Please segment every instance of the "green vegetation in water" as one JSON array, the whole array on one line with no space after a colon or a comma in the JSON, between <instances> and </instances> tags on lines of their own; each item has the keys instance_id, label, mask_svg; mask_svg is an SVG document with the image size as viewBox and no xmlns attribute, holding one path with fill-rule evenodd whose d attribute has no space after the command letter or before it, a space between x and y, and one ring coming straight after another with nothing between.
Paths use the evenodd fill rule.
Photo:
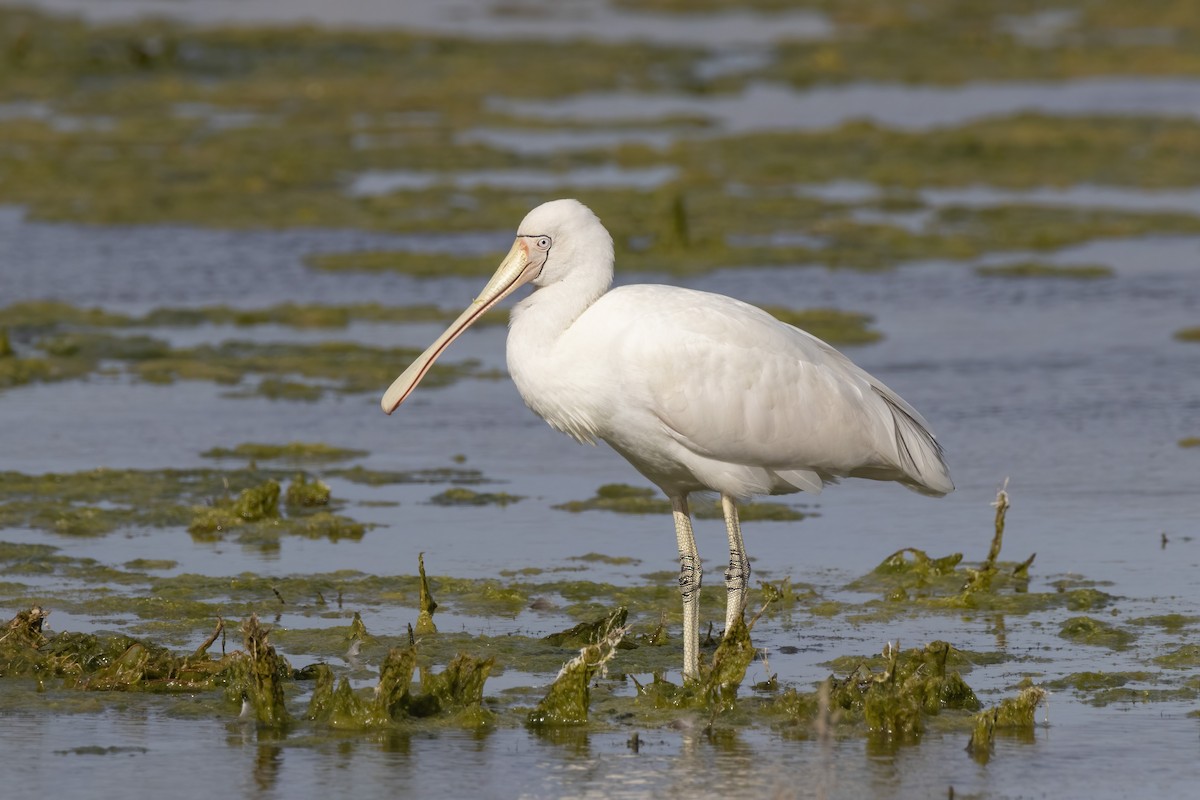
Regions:
<instances>
[{"instance_id":1,"label":"green vegetation in water","mask_svg":"<svg viewBox=\"0 0 1200 800\"><path fill-rule=\"evenodd\" d=\"M1181 329L1175 332L1174 337L1177 341L1192 342L1200 342L1200 326Z\"/></svg>"},{"instance_id":2,"label":"green vegetation in water","mask_svg":"<svg viewBox=\"0 0 1200 800\"><path fill-rule=\"evenodd\" d=\"M564 665L545 696L527 716L527 725L536 728L542 728L585 724L588 720L589 700L590 696L589 685L597 674L603 675L607 665L615 656L619 645L628 630L625 626L617 624L603 633L596 643L583 646L578 656ZM611 619L615 623L618 616L615 612Z\"/></svg>"},{"instance_id":3,"label":"green vegetation in water","mask_svg":"<svg viewBox=\"0 0 1200 800\"><path fill-rule=\"evenodd\" d=\"M833 707L841 709L844 714L863 721L871 735L887 740L914 741L924 732L926 717L938 715L943 709L975 711L981 706L974 693L957 672L946 669L953 648L945 642L933 642L925 647L902 652L898 646L888 645L883 654L888 666L881 672L875 674L863 664L844 679L832 679L830 696Z\"/></svg>"},{"instance_id":4,"label":"green vegetation in water","mask_svg":"<svg viewBox=\"0 0 1200 800\"><path fill-rule=\"evenodd\" d=\"M971 756L981 763L989 761L992 754L997 733L1005 733L1012 735L1031 737L1034 730L1036 709L1046 701L1047 693L1044 689L1031 685L1026 685L1016 697L1003 700L999 705L985 710L976 715L975 722L967 749Z\"/></svg>"},{"instance_id":5,"label":"green vegetation in water","mask_svg":"<svg viewBox=\"0 0 1200 800\"><path fill-rule=\"evenodd\" d=\"M893 192L928 186L1189 186L1200 183L1200 123L1186 118L1015 114L922 131L899 131L857 121L829 129L688 137L688 132L710 132L704 120L663 120L657 125L682 135L666 148L635 143L528 156L464 139L463 133L481 129L518 131L543 120L523 118L498 98L554 100L583 92L624 91L716 98L765 80L800 86L885 81L1050 80L1083 76L1200 74L1193 12L1157 9L1137 21L1109 0L1081 8L1059 48L1036 45L997 27L998 4L940 4L936 14L872 2L824 10L854 31L823 42L781 42L768 64L702 78L696 66L711 56L706 49L641 43L541 42L536 66L505 43L384 31L321 30L314 28L194 28L159 20L105 26L13 7L0 8L0 103L33 103L46 113L0 119L0 173L8 202L25 206L36 218L104 223L187 223L229 228L312 226L398 231L506 231L545 195L542 190L460 185L454 173L489 170L672 167L677 177L662 188L590 188L586 199L611 228L623 269L693 273L721 268L806 263L874 269L917 258L973 259L986 252L1049 250L1101 237L1200 232L1197 215L1023 206L934 209L926 231L856 220L854 210L894 205L895 199L850 203L795 196L794 186L838 180L866 181ZM423 253L310 253L319 268L397 269L423 275L489 274L494 259ZM348 317L337 310L283 309L201 312L219 323L334 326ZM346 177L373 171L414 171L435 177L428 188L362 197L345 191ZM0 382L26 382L56 366L1 358ZM1149 44L1124 41L1114 32L1157 23L1173 34ZM768 237L779 232L813 235L812 247L773 246ZM215 121L230 111L245 118L238 126ZM396 74L423 75L421 82L395 81ZM371 317L366 305L347 316ZM598 126L562 122L583 132Z\"/></svg>"},{"instance_id":6,"label":"green vegetation in water","mask_svg":"<svg viewBox=\"0 0 1200 800\"><path fill-rule=\"evenodd\" d=\"M331 540L360 539L368 528L365 524L324 511L312 513L310 509L327 505L330 497L329 488L319 481L310 483L303 474L294 477L286 495L289 513L286 518L279 512L280 484L273 480L243 489L236 499L215 498L208 505L194 507L192 520L187 529L196 538L207 540L218 539L231 532L236 532L242 542L272 544L284 533Z\"/></svg>"},{"instance_id":7,"label":"green vegetation in water","mask_svg":"<svg viewBox=\"0 0 1200 800\"><path fill-rule=\"evenodd\" d=\"M1179 441L1179 446L1185 448L1200 448L1200 437L1188 437Z\"/></svg>"},{"instance_id":8,"label":"green vegetation in water","mask_svg":"<svg viewBox=\"0 0 1200 800\"><path fill-rule=\"evenodd\" d=\"M570 501L553 507L575 513L590 510L603 510L632 514L668 514L672 511L670 501L658 496L658 492L654 489L623 484L607 484L600 487L594 497L583 501ZM789 521L802 520L807 514L784 504L768 502L753 502L739 505L738 514L741 521ZM723 519L723 513L719 501L703 503L697 503L692 510L698 519Z\"/></svg>"},{"instance_id":9,"label":"green vegetation in water","mask_svg":"<svg viewBox=\"0 0 1200 800\"><path fill-rule=\"evenodd\" d=\"M438 606L432 595L426 574L423 557L424 553L418 553L419 577L419 594L418 619L414 629L415 635L422 635L437 634L437 629L432 617Z\"/></svg>"},{"instance_id":10,"label":"green vegetation in water","mask_svg":"<svg viewBox=\"0 0 1200 800\"><path fill-rule=\"evenodd\" d=\"M1156 664L1172 669L1194 669L1200 666L1200 645L1194 644L1187 644L1179 647L1171 652L1158 656L1153 659Z\"/></svg>"},{"instance_id":11,"label":"green vegetation in water","mask_svg":"<svg viewBox=\"0 0 1200 800\"><path fill-rule=\"evenodd\" d=\"M1105 265L1062 265L1031 261L992 266L980 266L975 268L976 274L987 277L1018 278L1060 278L1080 280L1091 280L1112 277L1114 273L1113 269Z\"/></svg>"},{"instance_id":12,"label":"green vegetation in water","mask_svg":"<svg viewBox=\"0 0 1200 800\"><path fill-rule=\"evenodd\" d=\"M288 507L310 508L326 506L330 503L331 493L330 486L319 480L309 481L306 475L300 473L295 476L289 486L285 496L285 500Z\"/></svg>"},{"instance_id":13,"label":"green vegetation in water","mask_svg":"<svg viewBox=\"0 0 1200 800\"><path fill-rule=\"evenodd\" d=\"M284 685L292 671L287 661L280 656L268 641L269 629L259 623L257 616L253 615L242 626L245 647L249 657L235 660L227 692L233 698L241 698L253 711L258 724L268 727L285 727L293 720L287 709Z\"/></svg>"},{"instance_id":14,"label":"green vegetation in water","mask_svg":"<svg viewBox=\"0 0 1200 800\"><path fill-rule=\"evenodd\" d=\"M751 75L806 85L850 81L958 84L969 81L1052 80L1115 75L1165 76L1192 75L1200 73L1200 57L1190 45L1200 30L1200 13L1190 6L1168 2L1151 4L1136 12L1116 0L1064 0L1053 7L1065 19L1051 31L1020 35L1018 25L1024 13L1035 18L1044 5L993 0L968 3L936 3L936 7L900 5L884 0L810 0L803 8L824 14L840 30L852 30L854 35L838 35L825 40L784 42L778 47L777 59ZM729 5L721 0L617 0L616 4L642 11L678 12L688 14L728 10ZM742 0L736 5L765 12L792 11L797 6L784 0ZM1138 31L1155 31L1156 35L1143 38L1129 34Z\"/></svg>"},{"instance_id":15,"label":"green vegetation in water","mask_svg":"<svg viewBox=\"0 0 1200 800\"><path fill-rule=\"evenodd\" d=\"M1137 639L1137 634L1085 615L1068 619L1061 624L1059 636L1077 643L1100 646L1112 649L1122 649L1127 647Z\"/></svg>"},{"instance_id":16,"label":"green vegetation in water","mask_svg":"<svg viewBox=\"0 0 1200 800\"><path fill-rule=\"evenodd\" d=\"M44 330L61 327L82 328L144 327L159 328L195 327L202 325L229 325L239 327L274 325L302 329L342 329L353 323L449 323L459 315L459 310L439 308L433 305L387 306L377 303L326 305L284 303L264 308L250 309L235 308L223 305L188 308L158 308L138 317L94 308L83 308L59 301L22 301L0 309L0 328ZM475 325L506 324L508 312L497 310L487 313ZM0 346L0 358L5 354Z\"/></svg>"},{"instance_id":17,"label":"green vegetation in water","mask_svg":"<svg viewBox=\"0 0 1200 800\"><path fill-rule=\"evenodd\" d=\"M622 606L596 620L582 622L567 630L551 634L544 637L544 641L556 647L561 647L577 649L590 645L600 644L614 629L625 629L628 615L628 610Z\"/></svg>"},{"instance_id":18,"label":"green vegetation in water","mask_svg":"<svg viewBox=\"0 0 1200 800\"><path fill-rule=\"evenodd\" d=\"M876 342L884 338L881 333L869 327L873 319L870 315L827 308L792 310L776 306L763 306L766 311L785 323L800 328L825 341L837 345L861 345Z\"/></svg>"},{"instance_id":19,"label":"green vegetation in water","mask_svg":"<svg viewBox=\"0 0 1200 800\"><path fill-rule=\"evenodd\" d=\"M392 725L396 721L411 718L451 717L455 723L467 727L480 727L492 721L494 715L482 706L484 684L494 663L494 659L478 659L459 653L439 674L420 668L420 689L414 690L412 678L418 666L418 649L411 645L406 648L390 648L381 668L377 687L367 695L354 691L346 677L335 686L333 671L326 665L316 665L316 685L305 716L310 720L345 730L363 730Z\"/></svg>"},{"instance_id":20,"label":"green vegetation in water","mask_svg":"<svg viewBox=\"0 0 1200 800\"><path fill-rule=\"evenodd\" d=\"M67 535L102 535L132 528L185 528L201 539L219 539L232 532L244 543L276 543L282 535L299 535L311 538L362 538L366 525L324 510L333 502L328 486L305 475L253 467L239 470L192 469L188 470L121 470L99 469L76 473L32 475L13 472L0 472L0 527L31 527ZM287 501L287 515L281 513L279 505L281 494ZM281 493L281 480L292 479L285 496Z\"/></svg>"},{"instance_id":21,"label":"green vegetation in water","mask_svg":"<svg viewBox=\"0 0 1200 800\"><path fill-rule=\"evenodd\" d=\"M1046 682L1046 687L1053 690L1061 690L1070 688L1080 693L1093 693L1098 691L1122 687L1130 683L1145 682L1153 678L1152 673L1141 671L1118 671L1114 672L1086 672L1072 673L1062 678Z\"/></svg>"},{"instance_id":22,"label":"green vegetation in water","mask_svg":"<svg viewBox=\"0 0 1200 800\"><path fill-rule=\"evenodd\" d=\"M74 690L185 693L191 702L210 702L215 715L233 716L244 705L247 716L265 726L316 730L427 729L426 726L670 726L708 714L707 731L714 735L761 724L788 736L864 736L877 746L918 741L924 730L977 731L975 755L989 748L996 731L1030 732L1035 704L1027 692L976 717L977 697L961 676L973 665L1018 662L1022 658L999 644L996 653L961 651L943 642L905 652L891 645L878 657L841 655L830 662L834 677L814 692L777 684L772 676L738 696L755 653L748 626L738 625L721 642L706 642L701 679L676 687L660 677L678 666L678 592L671 580L645 577L645 584L616 586L571 578L536 581L530 574L513 575L509 581L426 577L422 555L417 573L394 576L344 571L288 576L154 575L174 565L139 559L115 568L49 546L0 542L0 602L30 609L28 580L53 587L35 608L18 614L0 633L0 679L40 680L44 685ZM829 614L847 622L944 613L948 621L1000 618L1038 613L1035 623L1070 621L1072 604L1094 606L1108 601L1089 581L1077 578L1054 581L1049 592L1031 592L1001 558L998 534L985 559L969 570L958 557L919 558L919 551L907 547L852 585L828 588L843 594L868 587L876 594L864 601L836 602ZM557 645L518 631L492 636L465 631L425 633L415 645L403 631L392 636L368 636L361 615L331 627L326 620L349 617L352 609L411 608L418 616L434 607L430 585L438 591L438 600L459 614L513 617L529 606L531 597L555 597L555 612L585 624L564 629ZM1123 674L1076 673L1049 688L1072 688L1088 702L1192 701L1200 694L1192 672L1200 661L1194 646L1179 642L1127 651L1146 666ZM233 507L258 518L247 527L284 519L279 482L287 475L248 471L193 471L185 481L196 496L218 489ZM66 476L0 476L0 500L41 487L77 499L145 490L147 483L175 491L178 478L114 470ZM788 627L799 612L816 613L829 604L818 591L800 590L785 579L764 585L754 599L771 601L756 620ZM583 648L544 695L527 686L484 699L485 682L494 668L551 676L563 665L561 647ZM41 630L44 608L59 608L92 619L122 619L132 634L47 634ZM214 618L254 620L245 624L243 649L218 658L207 654L224 625L211 633ZM1189 617L1171 613L1129 621L1177 635L1193 622ZM259 619L285 608L295 627L275 626L268 636ZM378 687L352 688L361 670L379 670ZM721 610L723 592L702 596L705 613ZM182 656L158 642L190 642ZM991 574L969 593L962 589L979 573ZM300 657L319 662L295 670L288 664ZM306 709L304 684L316 681ZM349 646L355 664L342 666ZM908 598L888 596L897 586Z\"/></svg>"},{"instance_id":23,"label":"green vegetation in water","mask_svg":"<svg viewBox=\"0 0 1200 800\"><path fill-rule=\"evenodd\" d=\"M12 330L26 345L23 353L0 358L0 389L32 383L56 382L80 378L114 363L141 381L165 385L181 380L200 380L241 387L230 396L258 395L273 399L315 401L329 392L376 392L392 380L396 371L419 354L410 348L377 348L350 342L324 341L315 343L230 341L175 349L163 340L144 335L117 335L104 329L124 324L136 324L140 321L95 309L81 309L52 301L16 304L0 311L0 320L7 320ZM492 370L481 370L475 360L434 366L425 381L442 387L464 378L497 378L503 374Z\"/></svg>"},{"instance_id":24,"label":"green vegetation in water","mask_svg":"<svg viewBox=\"0 0 1200 800\"><path fill-rule=\"evenodd\" d=\"M321 443L292 442L287 444L243 443L231 448L215 447L201 453L201 457L219 459L241 459L251 461L267 461L280 460L295 463L323 463L343 461L367 456L367 451L336 447Z\"/></svg>"},{"instance_id":25,"label":"green vegetation in water","mask_svg":"<svg viewBox=\"0 0 1200 800\"><path fill-rule=\"evenodd\" d=\"M477 492L473 490L461 487L452 487L430 498L429 502L434 505L445 506L473 506L496 505L503 507L522 500L522 497L502 492L495 493Z\"/></svg>"},{"instance_id":26,"label":"green vegetation in water","mask_svg":"<svg viewBox=\"0 0 1200 800\"><path fill-rule=\"evenodd\" d=\"M360 466L350 468L328 469L323 471L325 475L335 477L370 486L379 486L397 484L422 484L443 483L476 484L489 482L479 470L452 467L402 471L370 470Z\"/></svg>"}]
</instances>

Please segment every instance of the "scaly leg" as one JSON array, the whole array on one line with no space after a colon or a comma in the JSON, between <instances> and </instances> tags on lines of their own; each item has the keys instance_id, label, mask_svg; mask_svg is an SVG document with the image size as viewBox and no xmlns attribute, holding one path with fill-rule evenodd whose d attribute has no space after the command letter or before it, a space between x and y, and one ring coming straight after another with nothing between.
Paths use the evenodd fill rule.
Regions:
<instances>
[{"instance_id":1,"label":"scaly leg","mask_svg":"<svg viewBox=\"0 0 1200 800\"><path fill-rule=\"evenodd\" d=\"M733 629L736 622L742 618L747 600L746 592L751 571L749 560L746 555L735 502L729 495L722 494L722 507L728 533L730 557L730 563L725 575L727 591L727 607L725 629L726 633Z\"/></svg>"},{"instance_id":2,"label":"scaly leg","mask_svg":"<svg viewBox=\"0 0 1200 800\"><path fill-rule=\"evenodd\" d=\"M699 678L699 597L702 580L702 571L691 523L686 494L679 497L671 497L679 554L680 565L679 584L683 602L684 630L684 666L683 671L685 680Z\"/></svg>"}]
</instances>

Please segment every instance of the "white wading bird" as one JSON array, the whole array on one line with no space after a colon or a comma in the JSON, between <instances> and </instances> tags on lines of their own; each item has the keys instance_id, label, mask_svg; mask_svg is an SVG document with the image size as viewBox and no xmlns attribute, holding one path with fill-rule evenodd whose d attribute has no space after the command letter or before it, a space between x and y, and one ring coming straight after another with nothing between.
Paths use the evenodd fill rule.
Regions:
<instances>
[{"instance_id":1,"label":"white wading bird","mask_svg":"<svg viewBox=\"0 0 1200 800\"><path fill-rule=\"evenodd\" d=\"M554 428L588 444L603 439L671 499L678 545L684 616L684 676L699 677L699 594L702 573L688 510L689 492L720 492L730 546L726 632L743 616L750 571L734 501L756 495L820 491L824 484L846 476L897 481L921 493L940 496L954 490L940 447L921 416L904 400L829 345L755 307L725 296L664 285L627 285L610 291L614 260L612 238L592 211L575 200L561 199L534 208L521 223L512 248L481 293L443 334L398 377L382 398L382 409L390 415L409 395L444 349L481 315L524 283L537 289L513 308L507 347L507 367L524 402Z\"/></svg>"}]
</instances>

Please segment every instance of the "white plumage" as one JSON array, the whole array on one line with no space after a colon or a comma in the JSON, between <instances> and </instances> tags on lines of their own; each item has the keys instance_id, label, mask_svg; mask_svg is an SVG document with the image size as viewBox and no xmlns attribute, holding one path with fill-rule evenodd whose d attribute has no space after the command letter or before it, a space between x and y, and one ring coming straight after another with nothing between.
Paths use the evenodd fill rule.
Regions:
<instances>
[{"instance_id":1,"label":"white plumage","mask_svg":"<svg viewBox=\"0 0 1200 800\"><path fill-rule=\"evenodd\" d=\"M688 493L707 490L721 493L730 541L727 630L742 617L748 571L734 501L756 495L821 490L822 485L848 476L897 481L922 493L938 496L954 490L941 450L922 417L900 397L826 343L750 305L725 296L663 285L633 285L609 291L613 273L612 239L593 213L575 200L557 200L533 209L521 223L513 248L477 300L388 390L382 405L389 414L409 394L441 351L482 313L524 283L532 282L537 289L513 309L507 351L509 371L526 404L555 428L582 442L605 441L672 499L679 545L685 616L685 676L698 675L698 616L696 607L701 574L687 509Z\"/></svg>"}]
</instances>

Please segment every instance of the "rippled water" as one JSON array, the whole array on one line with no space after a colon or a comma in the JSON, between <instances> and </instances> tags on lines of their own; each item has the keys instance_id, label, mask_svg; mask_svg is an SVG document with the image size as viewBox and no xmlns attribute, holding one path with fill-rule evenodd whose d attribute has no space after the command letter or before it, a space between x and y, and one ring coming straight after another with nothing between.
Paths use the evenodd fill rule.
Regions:
<instances>
[{"instance_id":1,"label":"rippled water","mask_svg":"<svg viewBox=\"0 0 1200 800\"><path fill-rule=\"evenodd\" d=\"M1007 478L1013 501L1003 553L1013 560L1035 552L1033 590L1067 574L1109 582L1115 622L1152 614L1196 615L1200 586L1200 461L1177 440L1200 434L1200 346L1173 341L1172 331L1200 323L1200 236L1095 241L1037 259L1112 266L1115 277L1094 281L993 279L975 274L974 265L1015 262L1030 254L1000 253L970 263L922 261L877 274L809 268L731 270L677 282L763 304L839 307L873 314L885 340L846 352L921 409L945 443L958 491L936 502L891 485L851 481L803 501L818 514L798 523L754 523L745 530L756 577L791 577L832 592L902 546L983 558L991 535L991 498ZM106 794L277 797L941 797L948 793L989 797L1185 797L1195 793L1198 722L1188 701L1090 707L1068 692L1052 697L1032 739L999 739L995 757L984 767L963 754L964 736L931 730L917 746L881 749L858 739L793 741L761 728L708 737L699 718L671 728L643 730L641 751L630 750L627 730L536 735L522 729L280 738L202 708L154 697L39 693L23 682L5 681L3 703L4 797L91 797ZM506 379L419 390L393 418L380 413L375 395L333 395L309 404L233 398L213 383L142 384L115 373L77 382L24 387L0 393L0 471L71 472L101 466L147 468L212 466L198 454L216 445L304 440L369 450L365 467L408 470L447 465L455 454L524 501L502 508L439 508L426 502L440 487L415 484L372 488L329 477L335 496L349 501L399 501L399 506L353 505L354 518L379 525L358 541L288 539L278 550L194 541L181 530L130 531L99 538L62 537L41 530L5 529L5 541L50 543L67 555L116 567L136 557L176 561L164 574L285 576L341 569L384 575L409 573L421 551L434 574L493 578L499 570L574 567L585 552L633 557L633 564L590 564L586 577L621 584L677 565L669 519L555 511L552 504L589 497L599 484L641 480L608 448L580 448L531 415ZM0 207L0 305L45 298L136 314L161 306L379 302L460 307L477 294L480 280L313 272L304 256L359 248L474 254L490 264L509 246L511 231L396 236L342 230L220 231L174 226L89 227L28 221L19 209ZM659 146L696 131L824 127L858 117L916 130L1025 109L1067 114L1143 112L1197 117L1200 81L1106 78L1048 84L996 83L947 88L871 85L797 90L757 83L736 94L696 97L601 93L551 102L494 102L540 127L473 131L469 137L525 152L643 141ZM581 24L603 38L695 43L715 51L698 69L714 75L763 65L746 41L827 37L831 25L819 14L739 15L670 18L579 3L440 3L151 0L42 0L40 5L112 20L153 10L193 21L335 19L344 24L384 24L471 36L575 36ZM943 638L967 650L1004 650L1013 660L974 669L967 678L986 703L994 703L1028 673L1043 683L1077 671L1143 669L1145 656L1185 642L1194 632L1143 631L1135 647L1119 652L1069 643L1057 636L1059 615L962 614L875 623L808 617L755 631L781 682L806 688L825 677L832 657ZM1200 212L1197 190L1151 191L1080 186L1017 192L980 187L920 191L927 205L1036 204ZM606 169L562 173L367 174L352 189L364 195L450 181L465 187L508 181L535 188L657 185L661 172ZM262 341L341 339L385 345L425 346L440 326L355 324L335 332L217 326L149 331L181 345L250 338ZM503 619L441 611L442 628L494 635L557 630L562 618L529 610ZM486 327L461 337L447 356L504 368L504 331ZM700 522L697 533L714 592L726 539L720 524ZM855 203L877 195L873 185L842 183L796 190ZM410 621L399 608L364 609L369 630L395 635ZM97 630L125 623L55 612L48 622L56 630ZM1064 21L1039 15L1012 21L1022 36L1054 38ZM487 694L551 680L509 670L488 681ZM42 104L7 104L0 115L58 119ZM282 614L281 626L318 626L332 621ZM702 119L710 126L661 126L677 114ZM596 122L586 130L553 130L559 120ZM618 283L665 279L618 273ZM748 679L763 680L767 668L756 662ZM887 219L919 227L923 216ZM245 123L235 113L215 125Z\"/></svg>"},{"instance_id":2,"label":"rippled water","mask_svg":"<svg viewBox=\"0 0 1200 800\"><path fill-rule=\"evenodd\" d=\"M812 501L821 515L798 523L756 523L746 531L756 573L832 586L865 571L901 545L985 555L994 489L1008 476L1014 502L1004 549L1013 558L1037 551L1035 587L1064 572L1112 582L1119 616L1193 611L1200 588L1195 455L1175 442L1200 430L1200 348L1171 341L1172 330L1194 323L1200 310L1200 239L1181 237L1091 243L1056 255L1060 263L1103 261L1117 276L1105 281L1002 281L978 276L964 263L921 263L877 275L809 268L725 271L686 283L755 302L844 307L874 314L887 339L850 354L923 410L946 444L959 491L934 502L893 486L849 481ZM267 741L236 722L177 718L142 697L67 716L45 715L32 695L8 718L4 737L18 785L53 785L67 797L132 770L184 797L209 792L215 763L246 792L305 798L334 793L508 796L676 796L684 790L784 796L941 796L948 787L995 796L1062 795L1057 786L1104 798L1151 790L1178 795L1191 779L1197 724L1178 703L1092 708L1056 695L1034 742L1004 741L986 769L963 756L961 736L932 733L918 746L875 754L861 742L794 742L757 730L713 742L696 730L649 730L640 754L627 749L624 733L570 734L550 741L519 730L323 742ZM669 519L555 512L550 504L588 496L599 483L637 479L609 450L577 447L527 412L508 381L463 383L443 390L422 390L392 419L380 414L374 396L335 397L308 405L225 398L212 384L145 385L99 375L78 386L34 386L4 393L6 425L0 469L71 471L98 466L190 466L213 444L301 439L369 449L368 467L410 469L441 465L454 453L527 500L503 509L446 509L423 505L431 486L370 488L329 480L341 498L400 500L400 507L360 507L354 516L382 525L357 542L296 540L271 553L155 532L83 540L6 530L8 541L49 541L71 555L117 565L135 557L176 559L179 572L293 574L336 568L386 574L408 571L418 549L441 575L492 576L498 568L557 567L588 551L641 559L628 566L597 565L587 577L622 582L675 564ZM6 302L46 297L125 310L180 304L386 301L460 305L478 281L309 273L299 261L306 252L367 245L469 248L490 262L508 234L467 237L390 237L335 231L233 233L177 228L110 229L28 222L12 210L0 216L10 249L2 263ZM882 626L823 622L767 631L761 641L782 681L806 685L825 676L820 662L845 652L873 652L888 638L912 644L943 637L965 648L997 649L994 619L930 617ZM1031 669L1047 680L1078 670L1136 668L1134 657L1067 644L1034 617L1010 621L1002 646L1034 662L977 668L969 679L987 703ZM301 334L421 346L437 327L357 325L343 332ZM503 330L484 328L455 343L452 355L503 365ZM554 623L525 611L510 622L458 618L468 631L541 630ZM699 525L701 554L719 560L724 538L717 524ZM248 333L209 325L177 336L214 341ZM381 613L367 624L381 632L405 624L396 614ZM89 621L50 617L57 628L87 629ZM294 339L295 331L265 328L249 335Z\"/></svg>"},{"instance_id":3,"label":"rippled water","mask_svg":"<svg viewBox=\"0 0 1200 800\"><path fill-rule=\"evenodd\" d=\"M1194 118L1200 117L1200 81L1177 78L1090 78L1055 82L981 82L949 87L867 83L801 89L764 82L753 82L737 93L697 96L640 94L629 92L597 92L559 100L517 100L496 98L491 105L510 114L537 119L606 122L645 122L689 115L709 120L723 132L738 133L766 130L804 130L834 127L850 120L868 120L902 130L927 130L1020 111L1035 111L1059 115L1118 114L1156 114Z\"/></svg>"},{"instance_id":4,"label":"rippled water","mask_svg":"<svg viewBox=\"0 0 1200 800\"><path fill-rule=\"evenodd\" d=\"M639 41L662 45L706 47L718 50L761 46L762 42L817 40L829 37L835 28L822 13L801 10L759 14L740 10L705 14L663 14L636 12L601 0L518 0L342 0L334 4L323 0L56 0L37 0L37 5L52 11L75 13L100 22L122 21L150 14L198 24L235 23L294 24L313 23L343 27L391 27L470 38L534 40L548 38L560 40L580 38L605 42Z\"/></svg>"}]
</instances>

